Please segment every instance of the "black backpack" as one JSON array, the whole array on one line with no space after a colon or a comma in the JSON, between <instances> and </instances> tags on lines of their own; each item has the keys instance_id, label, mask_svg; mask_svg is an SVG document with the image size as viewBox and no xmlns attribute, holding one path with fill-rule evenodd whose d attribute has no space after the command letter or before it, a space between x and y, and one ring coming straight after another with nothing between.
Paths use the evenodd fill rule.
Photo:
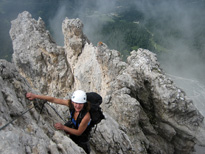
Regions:
<instances>
[{"instance_id":1,"label":"black backpack","mask_svg":"<svg viewBox=\"0 0 205 154\"><path fill-rule=\"evenodd\" d=\"M92 124L90 124L92 128L95 124L96 125L101 122L101 120L105 119L105 115L104 117L102 110L100 106L102 102L102 98L98 93L94 92L89 92L85 94L87 95L87 101L90 102L91 106L90 110L91 120L92 118L91 123Z\"/></svg>"},{"instance_id":2,"label":"black backpack","mask_svg":"<svg viewBox=\"0 0 205 154\"><path fill-rule=\"evenodd\" d=\"M94 132L95 132L96 128L97 128L97 124L101 122L101 120L105 119L105 116L104 116L100 106L102 102L102 98L98 93L94 92L90 92L86 93L87 97L87 101L90 102L91 106L90 111L89 110L91 117L91 121L89 129L90 128L91 128L95 126L96 125ZM81 121L87 112L88 111L82 110L80 113L76 122L76 124L75 124L71 121L69 120L67 123L63 124L68 127L77 129ZM71 116L70 118L72 119L74 113L74 109L70 109Z\"/></svg>"}]
</instances>

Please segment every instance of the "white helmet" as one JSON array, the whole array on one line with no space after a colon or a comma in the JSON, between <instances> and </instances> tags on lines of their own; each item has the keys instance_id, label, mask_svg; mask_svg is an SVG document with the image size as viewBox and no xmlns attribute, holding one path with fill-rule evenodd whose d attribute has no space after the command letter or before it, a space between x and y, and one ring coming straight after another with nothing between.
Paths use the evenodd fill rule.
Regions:
<instances>
[{"instance_id":1,"label":"white helmet","mask_svg":"<svg viewBox=\"0 0 205 154\"><path fill-rule=\"evenodd\" d=\"M81 90L77 90L73 92L75 93L72 94L71 100L76 103L86 103L87 101L87 97L85 92Z\"/></svg>"}]
</instances>

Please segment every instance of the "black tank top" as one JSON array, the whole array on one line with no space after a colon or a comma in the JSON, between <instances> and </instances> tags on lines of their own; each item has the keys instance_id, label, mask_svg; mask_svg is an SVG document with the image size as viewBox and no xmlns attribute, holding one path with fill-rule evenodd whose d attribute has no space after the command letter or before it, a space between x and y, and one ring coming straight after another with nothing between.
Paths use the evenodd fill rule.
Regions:
<instances>
[{"instance_id":1,"label":"black tank top","mask_svg":"<svg viewBox=\"0 0 205 154\"><path fill-rule=\"evenodd\" d=\"M70 135L70 137L74 142L79 143L85 142L89 141L90 133L91 130L90 121L85 131L79 136L74 135ZM82 120L87 113L89 111L84 110L86 109L81 110L77 118L77 120L76 120L72 117L74 117L74 114L75 110L73 109L74 110L70 110L71 120L72 121L74 125L74 129L78 129L79 126Z\"/></svg>"}]
</instances>

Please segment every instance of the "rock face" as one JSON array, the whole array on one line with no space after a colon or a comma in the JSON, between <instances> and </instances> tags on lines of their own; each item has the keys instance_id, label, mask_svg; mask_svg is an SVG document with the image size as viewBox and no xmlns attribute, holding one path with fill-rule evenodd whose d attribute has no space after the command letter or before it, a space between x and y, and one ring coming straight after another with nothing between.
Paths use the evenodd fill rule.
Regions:
<instances>
[{"instance_id":1,"label":"rock face","mask_svg":"<svg viewBox=\"0 0 205 154\"><path fill-rule=\"evenodd\" d=\"M13 119L17 119L7 127L0 131L0 137L1 141L0 146L0 154L10 154L39 153L75 153L86 153L75 144L67 137L61 133L54 130L52 125L54 121L59 121L59 118L55 116L55 112L50 108L44 108L42 114L40 114L40 106L35 106L35 108L32 108L32 103L28 102L25 97L25 93L32 90L28 82L19 74L14 65L10 63L0 59L0 83L1 91L0 96L1 102L0 111L1 109L0 123L1 127L6 124ZM28 109L32 109L21 117L18 116Z\"/></svg>"},{"instance_id":2,"label":"rock face","mask_svg":"<svg viewBox=\"0 0 205 154\"><path fill-rule=\"evenodd\" d=\"M111 50L104 43L100 42L96 46L92 45L83 33L83 23L78 19L65 19L62 26L65 42L63 48L56 45L49 33L45 28L44 23L40 18L36 21L28 12L23 12L12 23L10 33L13 43L13 47L14 51L12 64L2 60L0 63L1 76L0 81L1 91L0 96L2 101L1 110L1 121L0 126L4 125L9 121L13 119L20 113L28 108L32 104L25 97L25 93L28 91L64 98L75 90L80 89L87 91L95 91L101 94L103 98L102 107L106 117L98 126L96 132L92 134L91 141L92 153L118 153L131 154L162 153L171 154L192 153L195 144L205 145L205 135L204 118L197 110L190 99L186 95L183 90L176 87L172 80L166 77L158 64L156 56L148 50L140 49L131 53L126 62L122 62L119 51ZM53 127L53 123L58 121L63 122L56 114L46 103L41 113L40 108L41 103L36 103L37 99L34 103L35 107L23 116L2 130L0 132L0 137L2 141L0 144L0 153L84 153L84 151L72 142L67 135L60 131L56 131ZM68 109L64 107L55 106L56 109L65 120L68 115ZM20 149L16 148L20 145Z\"/></svg>"}]
</instances>

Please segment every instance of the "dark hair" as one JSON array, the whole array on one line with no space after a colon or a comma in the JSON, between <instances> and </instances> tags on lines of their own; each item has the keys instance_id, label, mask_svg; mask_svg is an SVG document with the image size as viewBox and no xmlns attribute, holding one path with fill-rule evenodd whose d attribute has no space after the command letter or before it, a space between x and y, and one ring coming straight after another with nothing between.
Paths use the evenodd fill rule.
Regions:
<instances>
[{"instance_id":1,"label":"dark hair","mask_svg":"<svg viewBox=\"0 0 205 154\"><path fill-rule=\"evenodd\" d=\"M90 111L90 102L86 101L88 102L84 103L84 105L83 109L87 110L85 111ZM68 103L69 110L70 109L74 109L74 107L71 100L69 98Z\"/></svg>"}]
</instances>

